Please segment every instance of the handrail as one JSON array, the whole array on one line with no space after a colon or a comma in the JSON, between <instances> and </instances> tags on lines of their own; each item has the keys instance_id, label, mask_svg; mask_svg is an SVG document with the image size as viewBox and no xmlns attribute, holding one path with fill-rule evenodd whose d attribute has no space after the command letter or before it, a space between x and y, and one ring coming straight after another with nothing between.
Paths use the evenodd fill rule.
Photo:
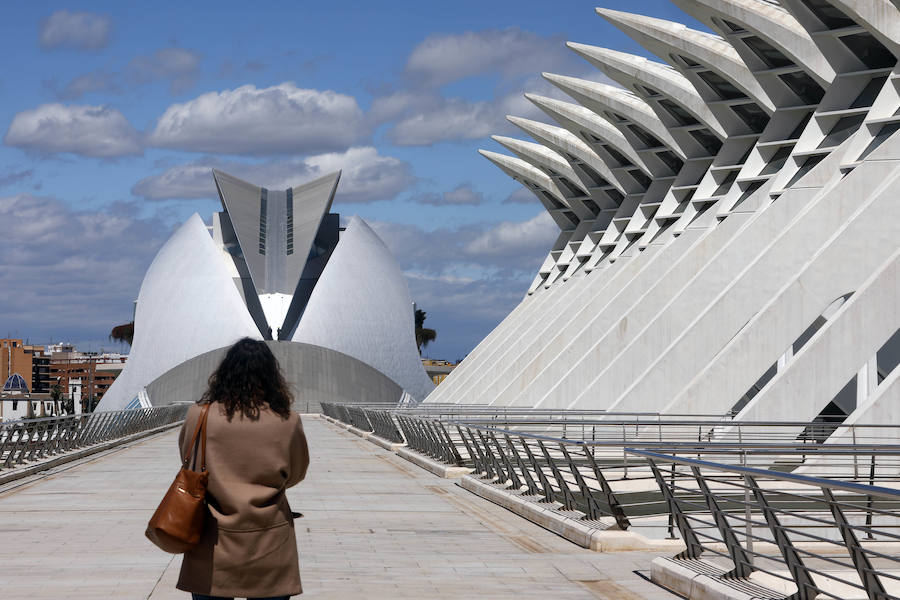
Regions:
<instances>
[{"instance_id":1,"label":"handrail","mask_svg":"<svg viewBox=\"0 0 900 600\"><path fill-rule=\"evenodd\" d=\"M656 461L699 467L720 471L744 475L759 476L782 481L787 481L838 490L846 491L900 501L900 490L871 485L867 485L839 480L822 478L737 465L730 465L696 459L681 457L632 448L625 448L627 453L652 459Z\"/></svg>"},{"instance_id":2,"label":"handrail","mask_svg":"<svg viewBox=\"0 0 900 600\"><path fill-rule=\"evenodd\" d=\"M0 423L0 470L11 469L29 462L33 462L78 449L175 423L184 419L190 404L174 404L165 406L120 411L100 412L12 421Z\"/></svg>"}]
</instances>

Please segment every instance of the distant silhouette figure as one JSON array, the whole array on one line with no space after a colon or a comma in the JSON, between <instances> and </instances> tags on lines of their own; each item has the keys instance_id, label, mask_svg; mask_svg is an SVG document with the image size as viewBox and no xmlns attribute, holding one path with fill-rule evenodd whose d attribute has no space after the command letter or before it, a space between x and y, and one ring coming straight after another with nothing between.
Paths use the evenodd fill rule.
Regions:
<instances>
[{"instance_id":1,"label":"distant silhouette figure","mask_svg":"<svg viewBox=\"0 0 900 600\"><path fill-rule=\"evenodd\" d=\"M302 593L293 518L300 513L292 513L284 491L305 478L309 460L307 442L299 415L291 409L292 397L273 354L264 342L244 337L231 348L209 381L209 387L197 404L189 410L179 438L180 452L185 453L200 413L200 404L212 403L207 419L208 515L200 545L185 553L177 588L192 593L194 600L241 598L276 600Z\"/></svg>"}]
</instances>

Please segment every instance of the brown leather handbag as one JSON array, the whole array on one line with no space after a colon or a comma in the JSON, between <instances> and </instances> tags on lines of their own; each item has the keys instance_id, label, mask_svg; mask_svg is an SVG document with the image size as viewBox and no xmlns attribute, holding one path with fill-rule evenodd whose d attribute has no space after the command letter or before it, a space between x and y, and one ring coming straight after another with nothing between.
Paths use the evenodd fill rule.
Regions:
<instances>
[{"instance_id":1,"label":"brown leather handbag","mask_svg":"<svg viewBox=\"0 0 900 600\"><path fill-rule=\"evenodd\" d=\"M167 552L176 554L185 552L198 544L200 540L207 512L205 499L208 481L208 473L206 469L206 422L210 405L206 404L202 408L190 445L182 463L182 467L149 522L145 534L155 545ZM194 457L193 468L197 467L197 454L199 444L200 472L190 468L192 455Z\"/></svg>"}]
</instances>

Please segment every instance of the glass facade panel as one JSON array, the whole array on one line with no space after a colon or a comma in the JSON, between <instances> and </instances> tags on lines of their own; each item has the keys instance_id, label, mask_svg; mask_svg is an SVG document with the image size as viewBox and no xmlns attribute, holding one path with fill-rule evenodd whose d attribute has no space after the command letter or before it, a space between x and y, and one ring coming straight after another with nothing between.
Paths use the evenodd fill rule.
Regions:
<instances>
[{"instance_id":1,"label":"glass facade panel","mask_svg":"<svg viewBox=\"0 0 900 600\"><path fill-rule=\"evenodd\" d=\"M856 132L865 119L865 115L853 115L840 118L823 140L818 147L821 148L826 148L838 145L847 139Z\"/></svg>"},{"instance_id":2,"label":"glass facade panel","mask_svg":"<svg viewBox=\"0 0 900 600\"><path fill-rule=\"evenodd\" d=\"M859 33L840 37L840 41L869 69L888 68L893 67L896 63L896 57L884 46L879 42L869 33Z\"/></svg>"},{"instance_id":3,"label":"glass facade panel","mask_svg":"<svg viewBox=\"0 0 900 600\"><path fill-rule=\"evenodd\" d=\"M761 38L755 36L751 36L742 39L749 49L765 64L770 68L777 68L793 66L795 63L784 55L783 53Z\"/></svg>"},{"instance_id":4,"label":"glass facade panel","mask_svg":"<svg viewBox=\"0 0 900 600\"><path fill-rule=\"evenodd\" d=\"M663 145L657 138L638 125L630 124L626 127L648 148L656 148Z\"/></svg>"},{"instance_id":5,"label":"glass facade panel","mask_svg":"<svg viewBox=\"0 0 900 600\"><path fill-rule=\"evenodd\" d=\"M857 25L854 21L841 11L833 6L826 0L801 0L802 4L820 20L824 25L830 29L835 29Z\"/></svg>"},{"instance_id":6,"label":"glass facade panel","mask_svg":"<svg viewBox=\"0 0 900 600\"><path fill-rule=\"evenodd\" d=\"M659 152L656 156L674 173L678 173L683 165L683 161L670 151L663 152Z\"/></svg>"},{"instance_id":7,"label":"glass facade panel","mask_svg":"<svg viewBox=\"0 0 900 600\"><path fill-rule=\"evenodd\" d=\"M723 100L736 99L747 97L743 92L733 84L718 74L712 71L703 71L696 74Z\"/></svg>"},{"instance_id":8,"label":"glass facade panel","mask_svg":"<svg viewBox=\"0 0 900 600\"><path fill-rule=\"evenodd\" d=\"M688 132L696 141L708 151L709 155L713 156L717 154L722 145L722 141L706 128L692 130Z\"/></svg>"},{"instance_id":9,"label":"glass facade panel","mask_svg":"<svg viewBox=\"0 0 900 600\"><path fill-rule=\"evenodd\" d=\"M797 139L801 136L803 131L806 127L812 117L813 112L811 111L805 114L805 115L798 124L792 131L789 135L787 139Z\"/></svg>"},{"instance_id":10,"label":"glass facade panel","mask_svg":"<svg viewBox=\"0 0 900 600\"><path fill-rule=\"evenodd\" d=\"M634 169L627 172L640 184L645 188L649 186L652 180L644 173L639 169Z\"/></svg>"},{"instance_id":11,"label":"glass facade panel","mask_svg":"<svg viewBox=\"0 0 900 600\"><path fill-rule=\"evenodd\" d=\"M759 173L759 175L770 175L776 173L781 170L791 153L793 146L786 146L778 149L777 151Z\"/></svg>"},{"instance_id":12,"label":"glass facade panel","mask_svg":"<svg viewBox=\"0 0 900 600\"><path fill-rule=\"evenodd\" d=\"M676 103L668 99L662 99L658 101L659 106L665 110L670 115L682 126L697 124L698 122L693 116L693 115L684 108Z\"/></svg>"},{"instance_id":13,"label":"glass facade panel","mask_svg":"<svg viewBox=\"0 0 900 600\"><path fill-rule=\"evenodd\" d=\"M885 83L887 76L879 76L870 80L853 102L849 108L862 108L871 106L874 102Z\"/></svg>"},{"instance_id":14,"label":"glass facade panel","mask_svg":"<svg viewBox=\"0 0 900 600\"><path fill-rule=\"evenodd\" d=\"M757 104L748 104L736 105L731 107L741 120L753 131L757 133L762 132L769 120L768 116Z\"/></svg>"},{"instance_id":15,"label":"glass facade panel","mask_svg":"<svg viewBox=\"0 0 900 600\"><path fill-rule=\"evenodd\" d=\"M818 104L824 96L825 90L807 74L803 72L796 72L779 75L779 78L806 104Z\"/></svg>"}]
</instances>

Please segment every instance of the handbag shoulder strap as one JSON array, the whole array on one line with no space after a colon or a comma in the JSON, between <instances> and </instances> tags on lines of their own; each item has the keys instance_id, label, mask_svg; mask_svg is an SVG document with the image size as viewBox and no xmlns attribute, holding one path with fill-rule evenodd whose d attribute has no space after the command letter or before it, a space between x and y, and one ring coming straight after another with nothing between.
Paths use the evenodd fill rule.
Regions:
<instances>
[{"instance_id":1,"label":"handbag shoulder strap","mask_svg":"<svg viewBox=\"0 0 900 600\"><path fill-rule=\"evenodd\" d=\"M201 472L206 472L206 453L207 431L207 418L211 403L204 406L204 411L201 417L202 421L201 436L201 451L200 455L201 459Z\"/></svg>"},{"instance_id":2,"label":"handbag shoulder strap","mask_svg":"<svg viewBox=\"0 0 900 600\"><path fill-rule=\"evenodd\" d=\"M183 467L187 468L192 455L196 452L198 439L200 435L202 450L201 458L202 462L202 469L205 470L206 430L206 421L210 406L210 402L201 407L201 414L198 420L193 434L191 438L191 442L183 459Z\"/></svg>"}]
</instances>

